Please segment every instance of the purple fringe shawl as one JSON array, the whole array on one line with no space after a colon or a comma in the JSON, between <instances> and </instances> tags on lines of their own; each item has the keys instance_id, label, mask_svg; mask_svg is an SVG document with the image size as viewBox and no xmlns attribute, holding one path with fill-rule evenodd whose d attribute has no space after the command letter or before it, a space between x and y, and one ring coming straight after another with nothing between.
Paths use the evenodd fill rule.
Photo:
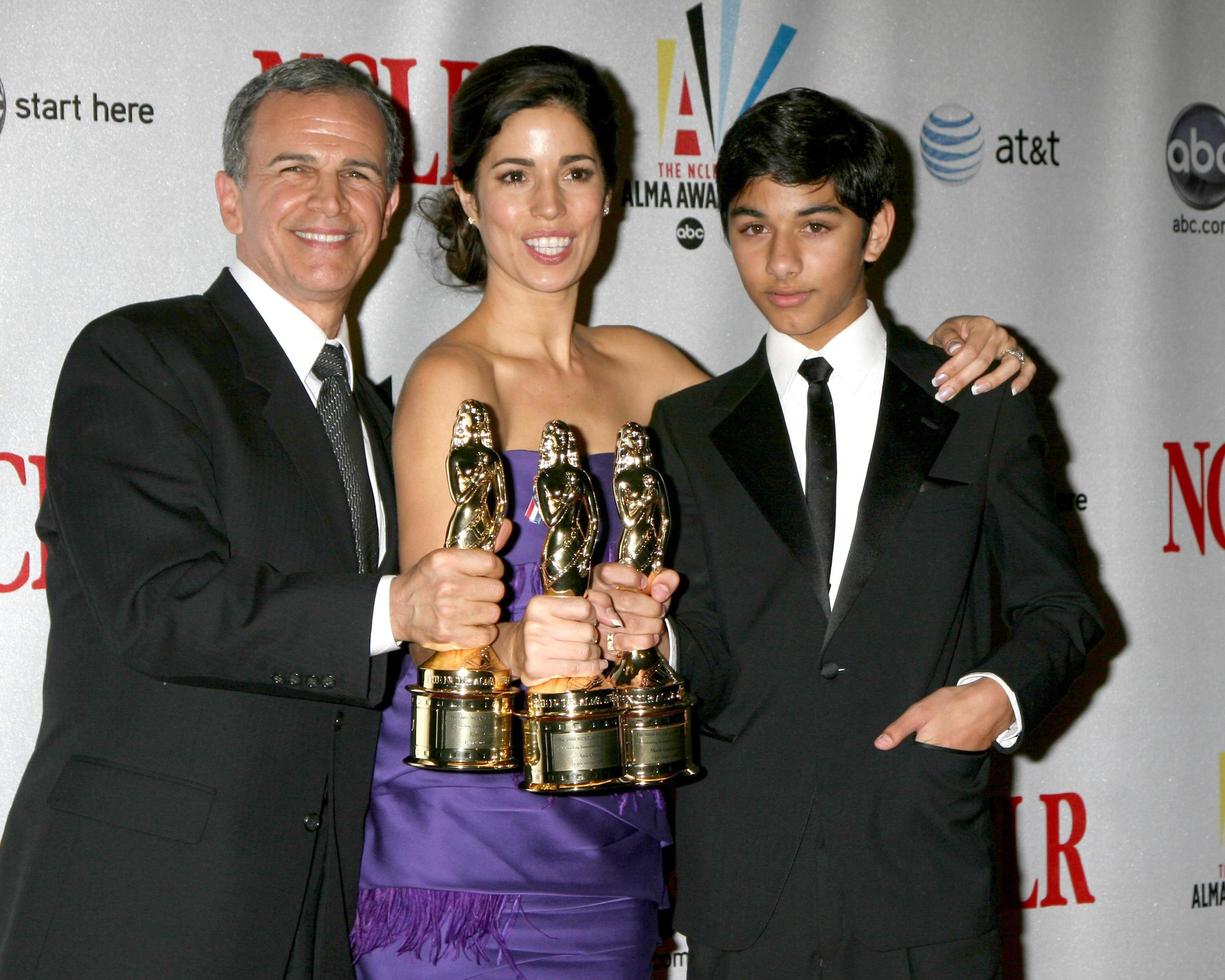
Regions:
<instances>
[{"instance_id":1,"label":"purple fringe shawl","mask_svg":"<svg viewBox=\"0 0 1225 980\"><path fill-rule=\"evenodd\" d=\"M381 887L361 890L350 941L354 962L367 952L399 941L398 953L412 953L436 965L445 953L456 951L479 964L484 960L483 943L491 937L499 950L498 959L521 976L506 945L507 932L515 916L521 913L521 896L515 895L481 894L406 887Z\"/></svg>"}]
</instances>

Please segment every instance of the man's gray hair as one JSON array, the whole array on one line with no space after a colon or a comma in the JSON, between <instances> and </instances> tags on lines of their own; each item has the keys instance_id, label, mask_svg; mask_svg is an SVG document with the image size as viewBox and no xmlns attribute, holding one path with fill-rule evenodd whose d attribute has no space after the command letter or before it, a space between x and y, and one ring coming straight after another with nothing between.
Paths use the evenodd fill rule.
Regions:
<instances>
[{"instance_id":1,"label":"man's gray hair","mask_svg":"<svg viewBox=\"0 0 1225 980\"><path fill-rule=\"evenodd\" d=\"M258 75L245 84L230 103L223 128L223 163L225 172L240 185L244 183L247 171L247 142L256 107L268 95L275 92L289 92L301 94L320 92L357 92L365 95L378 110L385 128L387 151L385 165L388 190L398 181L404 151L403 138L396 110L388 97L374 86L367 75L337 60L322 58L300 58L280 64Z\"/></svg>"}]
</instances>

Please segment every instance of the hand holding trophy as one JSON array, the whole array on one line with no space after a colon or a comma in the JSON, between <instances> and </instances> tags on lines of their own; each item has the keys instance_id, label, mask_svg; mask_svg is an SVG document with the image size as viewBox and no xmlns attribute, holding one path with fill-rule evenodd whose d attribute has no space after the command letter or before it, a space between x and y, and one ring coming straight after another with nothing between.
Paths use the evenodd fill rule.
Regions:
<instances>
[{"instance_id":1,"label":"hand holding trophy","mask_svg":"<svg viewBox=\"0 0 1225 980\"><path fill-rule=\"evenodd\" d=\"M413 698L413 737L409 756L403 761L414 766L457 771L508 771L517 767L512 746L512 704L516 691L511 685L510 672L492 647L472 649L440 649L421 667L419 683L409 688ZM469 399L460 404L453 428L452 444L446 463L450 492L456 506L448 528L445 547L492 549L507 512L507 492L502 460L493 448L490 413L483 403Z\"/></svg>"},{"instance_id":2,"label":"hand holding trophy","mask_svg":"<svg viewBox=\"0 0 1225 980\"><path fill-rule=\"evenodd\" d=\"M536 792L579 792L621 783L620 721L612 684L604 675L550 678L527 689L524 723L525 789ZM598 504L590 477L579 465L575 435L565 423L554 419L543 430L535 491L536 505L548 529L541 554L541 577L545 594L580 596L586 591L599 530Z\"/></svg>"},{"instance_id":3,"label":"hand holding trophy","mask_svg":"<svg viewBox=\"0 0 1225 980\"><path fill-rule=\"evenodd\" d=\"M686 694L684 682L655 648L626 651L610 676L622 714L622 742L625 781L641 786L655 785L680 776L694 775L699 771L693 760L691 716L692 697ZM671 519L663 476L653 465L653 455L645 428L633 421L624 423L618 434L612 491L623 524L617 560L650 578L662 568Z\"/></svg>"}]
</instances>

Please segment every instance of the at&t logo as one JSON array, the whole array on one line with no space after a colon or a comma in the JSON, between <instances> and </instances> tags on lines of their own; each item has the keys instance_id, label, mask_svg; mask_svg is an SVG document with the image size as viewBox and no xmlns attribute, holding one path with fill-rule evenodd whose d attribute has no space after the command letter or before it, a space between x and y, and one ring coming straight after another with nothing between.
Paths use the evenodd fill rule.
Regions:
<instances>
[{"instance_id":1,"label":"at&t logo","mask_svg":"<svg viewBox=\"0 0 1225 980\"><path fill-rule=\"evenodd\" d=\"M1215 106L1205 103L1196 103L1186 107L1175 120L1167 137L1166 156L1167 171L1175 191L1186 204L1198 210L1208 210L1216 207L1225 201L1225 115Z\"/></svg>"},{"instance_id":2,"label":"at&t logo","mask_svg":"<svg viewBox=\"0 0 1225 980\"><path fill-rule=\"evenodd\" d=\"M946 103L931 111L922 124L920 135L920 153L925 167L930 174L942 183L956 185L965 184L978 173L984 161L987 140L981 123L973 111L958 103ZM1016 130L995 135L994 159L997 165L1027 168L1060 168L1059 145L1062 141L1053 128L1045 134L1019 126Z\"/></svg>"},{"instance_id":3,"label":"at&t logo","mask_svg":"<svg viewBox=\"0 0 1225 980\"><path fill-rule=\"evenodd\" d=\"M979 170L983 159L985 143L981 126L972 111L958 104L949 103L932 110L924 121L921 131L920 146L923 163L930 174L943 183L960 184L972 178Z\"/></svg>"},{"instance_id":4,"label":"at&t logo","mask_svg":"<svg viewBox=\"0 0 1225 980\"><path fill-rule=\"evenodd\" d=\"M7 112L7 105L2 80L0 80L0 132L2 132Z\"/></svg>"}]
</instances>

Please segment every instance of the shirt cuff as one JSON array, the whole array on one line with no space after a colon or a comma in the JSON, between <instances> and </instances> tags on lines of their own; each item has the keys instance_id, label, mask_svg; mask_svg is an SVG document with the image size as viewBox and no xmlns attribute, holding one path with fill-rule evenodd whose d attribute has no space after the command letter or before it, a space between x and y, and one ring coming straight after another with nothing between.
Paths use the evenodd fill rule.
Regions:
<instances>
[{"instance_id":1,"label":"shirt cuff","mask_svg":"<svg viewBox=\"0 0 1225 980\"><path fill-rule=\"evenodd\" d=\"M668 664L674 669L678 669L679 655L679 648L677 635L670 617L666 617L664 621L669 641L669 645Z\"/></svg>"},{"instance_id":2,"label":"shirt cuff","mask_svg":"<svg viewBox=\"0 0 1225 980\"><path fill-rule=\"evenodd\" d=\"M370 655L374 656L391 652L399 647L399 643L395 640L390 619L390 590L394 576L388 575L380 578L376 593L370 633Z\"/></svg>"},{"instance_id":3,"label":"shirt cuff","mask_svg":"<svg viewBox=\"0 0 1225 980\"><path fill-rule=\"evenodd\" d=\"M961 686L983 678L990 679L1001 686L1008 698L1013 713L1014 721L1006 730L996 737L995 741L1000 749L1010 749L1017 743L1023 731L1023 724L1018 701L1015 694L1008 684L995 674L987 672L969 673L958 680L957 686Z\"/></svg>"}]
</instances>

